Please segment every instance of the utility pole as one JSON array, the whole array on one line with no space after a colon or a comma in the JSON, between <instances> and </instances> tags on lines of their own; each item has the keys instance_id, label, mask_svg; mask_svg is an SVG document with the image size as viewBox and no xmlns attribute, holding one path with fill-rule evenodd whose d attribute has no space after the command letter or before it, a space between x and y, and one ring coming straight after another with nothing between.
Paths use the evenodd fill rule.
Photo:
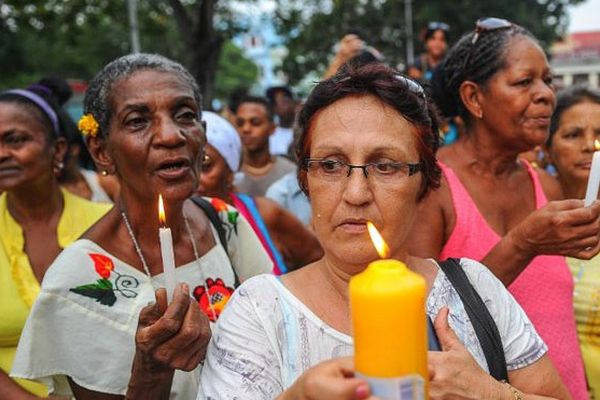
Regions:
<instances>
[{"instance_id":1,"label":"utility pole","mask_svg":"<svg viewBox=\"0 0 600 400\"><path fill-rule=\"evenodd\" d=\"M131 52L134 53L140 53L140 47L139 34L137 12L137 0L127 0L128 13L129 19L130 30Z\"/></svg>"},{"instance_id":2,"label":"utility pole","mask_svg":"<svg viewBox=\"0 0 600 400\"><path fill-rule=\"evenodd\" d=\"M412 4L412 0L404 0L405 31L406 37L406 65L408 66L414 64L414 46L413 27Z\"/></svg>"}]
</instances>

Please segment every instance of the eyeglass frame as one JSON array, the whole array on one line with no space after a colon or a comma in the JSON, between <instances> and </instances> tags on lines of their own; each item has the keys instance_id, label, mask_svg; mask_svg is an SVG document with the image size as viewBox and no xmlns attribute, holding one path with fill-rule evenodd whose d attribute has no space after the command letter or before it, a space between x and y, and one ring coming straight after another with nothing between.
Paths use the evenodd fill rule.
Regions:
<instances>
[{"instance_id":1,"label":"eyeglass frame","mask_svg":"<svg viewBox=\"0 0 600 400\"><path fill-rule=\"evenodd\" d=\"M486 32L491 32L503 29L508 29L514 26L513 23L505 19L493 17L488 17L484 18L481 18L476 21L476 27L474 31L473 37L471 40L469 52L465 60L463 71L467 68L469 64L476 44L482 34ZM488 27L484 26L487 20L491 23L495 22L499 25Z\"/></svg>"},{"instance_id":2,"label":"eyeglass frame","mask_svg":"<svg viewBox=\"0 0 600 400\"><path fill-rule=\"evenodd\" d=\"M423 162L414 163L394 162L377 162L361 164L351 164L341 160L333 160L325 158L313 158L307 157L302 160L301 168L308 172L309 172L309 164L313 162L317 163L328 162L333 162L338 163L346 167L347 171L346 178L350 177L353 169L362 169L364 177L368 179L369 175L367 169L368 167L383 164L398 167L408 167L408 174L405 176L409 177L423 171L424 166Z\"/></svg>"}]
</instances>

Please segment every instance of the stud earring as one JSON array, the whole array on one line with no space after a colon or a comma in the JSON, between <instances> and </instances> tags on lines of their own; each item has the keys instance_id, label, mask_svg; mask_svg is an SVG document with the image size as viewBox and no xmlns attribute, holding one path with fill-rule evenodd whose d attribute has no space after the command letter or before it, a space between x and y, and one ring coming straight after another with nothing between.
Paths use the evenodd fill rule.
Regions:
<instances>
[{"instance_id":1,"label":"stud earring","mask_svg":"<svg viewBox=\"0 0 600 400\"><path fill-rule=\"evenodd\" d=\"M64 168L64 164L63 162L59 162L57 165L57 169L60 171Z\"/></svg>"},{"instance_id":2,"label":"stud earring","mask_svg":"<svg viewBox=\"0 0 600 400\"><path fill-rule=\"evenodd\" d=\"M102 176L108 176L109 174L107 170L102 170L101 173Z\"/></svg>"}]
</instances>

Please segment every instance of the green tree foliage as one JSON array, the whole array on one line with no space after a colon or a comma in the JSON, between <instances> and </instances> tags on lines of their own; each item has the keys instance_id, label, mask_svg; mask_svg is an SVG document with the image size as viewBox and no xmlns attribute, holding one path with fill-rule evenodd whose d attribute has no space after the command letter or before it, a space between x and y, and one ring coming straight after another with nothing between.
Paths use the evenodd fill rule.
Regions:
<instances>
[{"instance_id":1,"label":"green tree foliage","mask_svg":"<svg viewBox=\"0 0 600 400\"><path fill-rule=\"evenodd\" d=\"M218 73L216 77L216 90L215 97L227 101L235 91L241 88L248 88L256 79L258 75L258 68L253 62L245 58L239 48L231 42L226 42L223 47L217 69Z\"/></svg>"},{"instance_id":2,"label":"green tree foliage","mask_svg":"<svg viewBox=\"0 0 600 400\"><path fill-rule=\"evenodd\" d=\"M285 40L289 53L281 69L289 75L291 83L296 83L311 72L316 71L320 73L324 71L333 52L333 46L346 31L358 29L369 44L382 52L389 64L394 65L404 61L406 52L405 45L404 0L306 0L299 2L282 0L276 14L278 30ZM462 0L456 1L438 0L416 1L412 0L416 50L420 50L418 39L420 29L430 21L443 21L451 25L451 40L457 40L461 34L474 30L474 21L483 16L494 16L508 19L529 28L546 47L565 33L568 23L567 6L580 3L584 0L521 0L507 3L494 0Z\"/></svg>"},{"instance_id":3,"label":"green tree foliage","mask_svg":"<svg viewBox=\"0 0 600 400\"><path fill-rule=\"evenodd\" d=\"M89 79L107 62L130 51L129 24L126 1L97 0L4 0L0 5L0 57L3 61L0 87L22 86L30 83L45 75L56 75L68 78ZM187 1L171 0L147 0L137 2L141 45L142 51L159 53L186 64L199 81L204 90L205 105L209 105L214 92L213 87L216 78L217 84L216 93L226 98L233 87L251 85L259 74L252 62L244 58L241 51L229 42L230 38L241 29L235 21L234 14L223 4L216 6L212 0ZM223 42L226 50L220 52ZM207 5L213 6L207 10Z\"/></svg>"}]
</instances>

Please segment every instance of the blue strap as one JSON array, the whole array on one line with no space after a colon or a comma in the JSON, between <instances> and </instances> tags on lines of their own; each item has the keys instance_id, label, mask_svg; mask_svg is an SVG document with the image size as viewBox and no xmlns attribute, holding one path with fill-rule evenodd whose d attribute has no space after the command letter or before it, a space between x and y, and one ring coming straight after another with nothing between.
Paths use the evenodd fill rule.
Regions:
<instances>
[{"instance_id":1,"label":"blue strap","mask_svg":"<svg viewBox=\"0 0 600 400\"><path fill-rule=\"evenodd\" d=\"M275 246L270 235L266 226L256 206L256 204L253 198L246 194L240 193L236 193L236 195L244 204L252 216L257 226L260 230L269 248L273 255L281 273L286 273L288 269L283 260L283 258L278 250Z\"/></svg>"}]
</instances>

